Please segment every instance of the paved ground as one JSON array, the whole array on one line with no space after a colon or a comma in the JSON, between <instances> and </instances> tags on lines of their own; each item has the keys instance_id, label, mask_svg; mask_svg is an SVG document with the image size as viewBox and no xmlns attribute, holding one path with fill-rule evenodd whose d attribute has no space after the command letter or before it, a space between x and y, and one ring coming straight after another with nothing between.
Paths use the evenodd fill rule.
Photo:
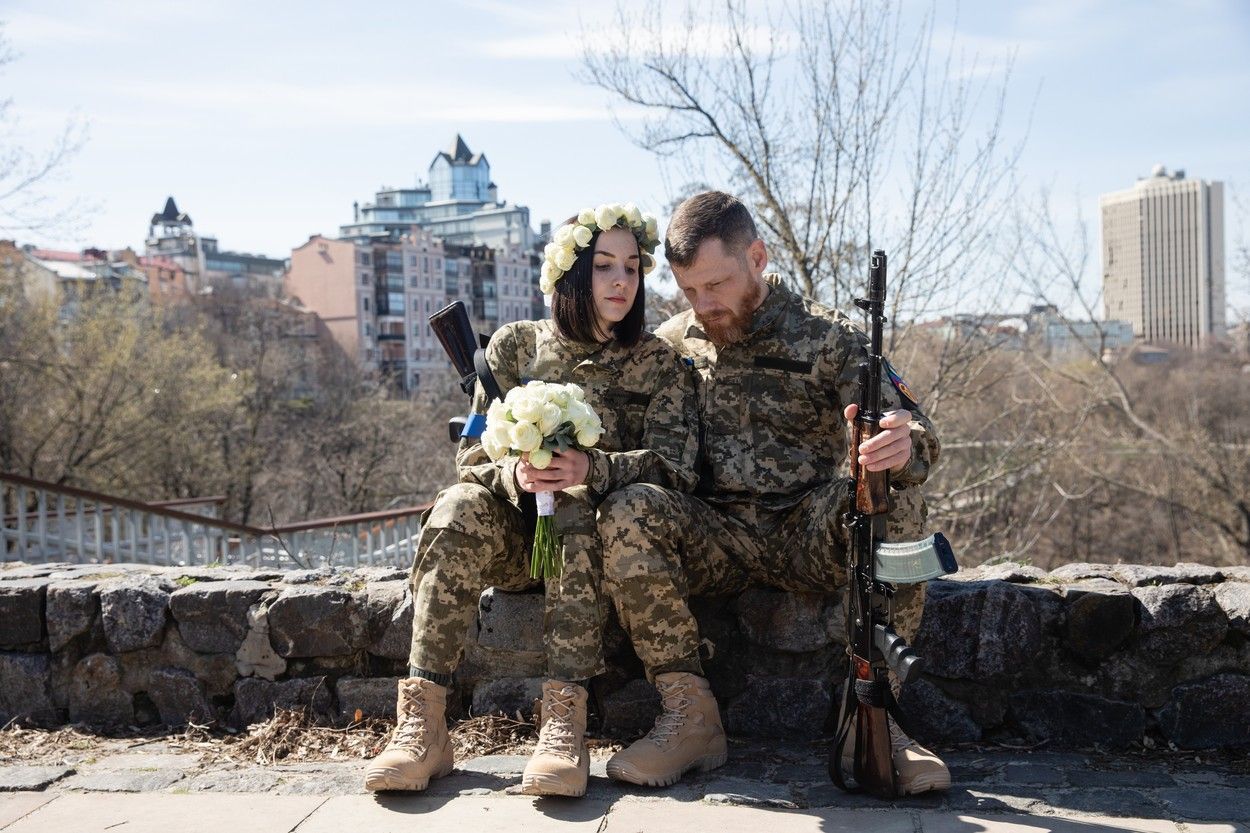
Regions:
<instances>
[{"instance_id":1,"label":"paved ground","mask_svg":"<svg viewBox=\"0 0 1250 833\"><path fill-rule=\"evenodd\" d=\"M948 753L956 785L948 792L890 803L844 795L828 783L818 748L734 743L728 766L662 791L626 787L604 778L602 760L593 767L591 791L582 800L536 799L507 793L518 782L524 756L489 756L469 761L424 794L372 796L361 789L362 761L257 766L204 762L203 757L156 740L119 743L53 763L0 764L0 831L7 833L140 833L288 833L366 833L507 830L613 833L716 831L720 833L797 833L803 831L862 833L1120 833L1250 833L1250 774L1234 761L1211 762L1174 756L1108 758L1092 755L1002 751Z\"/></svg>"}]
</instances>

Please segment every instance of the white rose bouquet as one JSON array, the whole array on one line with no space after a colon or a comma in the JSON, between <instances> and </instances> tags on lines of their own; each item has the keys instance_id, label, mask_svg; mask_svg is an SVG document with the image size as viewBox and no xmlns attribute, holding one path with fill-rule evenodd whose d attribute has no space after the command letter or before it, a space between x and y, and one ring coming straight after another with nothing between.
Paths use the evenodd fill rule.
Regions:
<instances>
[{"instance_id":1,"label":"white rose bouquet","mask_svg":"<svg viewBox=\"0 0 1250 833\"><path fill-rule=\"evenodd\" d=\"M483 448L492 461L497 461L510 454L527 454L530 465L543 470L550 464L554 452L577 448L586 449L596 445L602 433L602 422L585 400L584 391L577 385L533 381L509 390L504 399L491 403L486 416L486 427L481 437ZM538 516L531 565L531 577L542 578L559 575L562 566L559 550L558 532L554 525L554 494L550 492L536 493Z\"/></svg>"}]
</instances>

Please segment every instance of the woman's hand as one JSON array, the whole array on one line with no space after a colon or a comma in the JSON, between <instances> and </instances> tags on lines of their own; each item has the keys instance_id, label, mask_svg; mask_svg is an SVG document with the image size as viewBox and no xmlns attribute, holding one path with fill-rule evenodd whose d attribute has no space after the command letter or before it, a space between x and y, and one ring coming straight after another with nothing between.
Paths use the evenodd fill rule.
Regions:
<instances>
[{"instance_id":1,"label":"woman's hand","mask_svg":"<svg viewBox=\"0 0 1250 833\"><path fill-rule=\"evenodd\" d=\"M552 492L559 491L583 484L588 474L590 464L588 454L575 448L564 452L554 452L550 463L546 469L538 469L529 464L527 454L523 454L516 468L516 480L522 490L533 493L548 491Z\"/></svg>"}]
</instances>

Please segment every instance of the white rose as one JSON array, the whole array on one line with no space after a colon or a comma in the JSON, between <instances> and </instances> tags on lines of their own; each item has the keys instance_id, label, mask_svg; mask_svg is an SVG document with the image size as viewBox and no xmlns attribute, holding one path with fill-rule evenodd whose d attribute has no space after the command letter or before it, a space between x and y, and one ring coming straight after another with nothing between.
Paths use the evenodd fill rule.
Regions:
<instances>
[{"instance_id":1,"label":"white rose","mask_svg":"<svg viewBox=\"0 0 1250 833\"><path fill-rule=\"evenodd\" d=\"M590 208L585 208L580 211L577 216L577 222L583 226L587 226L595 222L596 218L595 210Z\"/></svg>"},{"instance_id":2,"label":"white rose","mask_svg":"<svg viewBox=\"0 0 1250 833\"><path fill-rule=\"evenodd\" d=\"M584 248L590 244L593 233L586 225L579 225L573 230L572 234L574 241L578 247Z\"/></svg>"},{"instance_id":3,"label":"white rose","mask_svg":"<svg viewBox=\"0 0 1250 833\"><path fill-rule=\"evenodd\" d=\"M542 409L542 402L531 396L522 396L512 407L512 414L516 423L525 422L536 423L541 415Z\"/></svg>"},{"instance_id":4,"label":"white rose","mask_svg":"<svg viewBox=\"0 0 1250 833\"><path fill-rule=\"evenodd\" d=\"M574 232L573 228L567 224L558 228L554 233L552 240L556 245L566 248L571 246L573 238Z\"/></svg>"},{"instance_id":5,"label":"white rose","mask_svg":"<svg viewBox=\"0 0 1250 833\"><path fill-rule=\"evenodd\" d=\"M556 256L564 247L554 242L550 242L544 246L544 257L548 260L553 260Z\"/></svg>"},{"instance_id":6,"label":"white rose","mask_svg":"<svg viewBox=\"0 0 1250 833\"><path fill-rule=\"evenodd\" d=\"M647 237L651 239L656 239L658 235L658 222L655 216L650 214L644 214L642 218L644 224Z\"/></svg>"},{"instance_id":7,"label":"white rose","mask_svg":"<svg viewBox=\"0 0 1250 833\"><path fill-rule=\"evenodd\" d=\"M646 274L653 270L656 264L655 260L652 255L644 252L641 255L642 272Z\"/></svg>"},{"instance_id":8,"label":"white rose","mask_svg":"<svg viewBox=\"0 0 1250 833\"><path fill-rule=\"evenodd\" d=\"M510 449L511 438L508 426L501 423L489 428L482 434L481 441L484 449L492 461L497 461L507 455Z\"/></svg>"},{"instance_id":9,"label":"white rose","mask_svg":"<svg viewBox=\"0 0 1250 833\"><path fill-rule=\"evenodd\" d=\"M591 411L584 402L576 401L571 401L565 411L565 415L568 421L572 422L576 431L589 425L593 418Z\"/></svg>"},{"instance_id":10,"label":"white rose","mask_svg":"<svg viewBox=\"0 0 1250 833\"><path fill-rule=\"evenodd\" d=\"M566 248L559 251L554 259L555 265L562 270L566 272L572 268L574 264L576 256L573 248Z\"/></svg>"},{"instance_id":11,"label":"white rose","mask_svg":"<svg viewBox=\"0 0 1250 833\"><path fill-rule=\"evenodd\" d=\"M585 402L585 395L583 389L578 385L574 383L569 383L565 386L571 398L576 401L581 402Z\"/></svg>"},{"instance_id":12,"label":"white rose","mask_svg":"<svg viewBox=\"0 0 1250 833\"><path fill-rule=\"evenodd\" d=\"M616 206L609 204L604 204L595 209L595 222L599 229L604 230L611 229L616 225L621 213Z\"/></svg>"},{"instance_id":13,"label":"white rose","mask_svg":"<svg viewBox=\"0 0 1250 833\"><path fill-rule=\"evenodd\" d=\"M541 268L540 273L541 277L548 280L553 281L557 280L564 273L550 260L545 260Z\"/></svg>"},{"instance_id":14,"label":"white rose","mask_svg":"<svg viewBox=\"0 0 1250 833\"><path fill-rule=\"evenodd\" d=\"M538 423L538 425L544 436L548 436L552 435L562 422L563 412L561 408L557 404L549 403L542 407Z\"/></svg>"},{"instance_id":15,"label":"white rose","mask_svg":"<svg viewBox=\"0 0 1250 833\"><path fill-rule=\"evenodd\" d=\"M633 227L642 225L643 221L641 213L637 206L632 203L626 203L623 207L623 213L628 224Z\"/></svg>"},{"instance_id":16,"label":"white rose","mask_svg":"<svg viewBox=\"0 0 1250 833\"><path fill-rule=\"evenodd\" d=\"M589 448L596 445L601 435L602 431L593 431L588 429L576 432L576 440L578 445L583 448Z\"/></svg>"},{"instance_id":17,"label":"white rose","mask_svg":"<svg viewBox=\"0 0 1250 833\"><path fill-rule=\"evenodd\" d=\"M553 404L558 407L563 411L567 408L571 400L570 394L565 386L556 384L548 385L548 402Z\"/></svg>"},{"instance_id":18,"label":"white rose","mask_svg":"<svg viewBox=\"0 0 1250 833\"><path fill-rule=\"evenodd\" d=\"M554 293L555 285L555 279L544 277L540 279L540 291L545 295L551 295Z\"/></svg>"},{"instance_id":19,"label":"white rose","mask_svg":"<svg viewBox=\"0 0 1250 833\"><path fill-rule=\"evenodd\" d=\"M539 469L546 469L551 463L553 456L552 452L545 449L539 448L529 453L529 462L532 467Z\"/></svg>"},{"instance_id":20,"label":"white rose","mask_svg":"<svg viewBox=\"0 0 1250 833\"><path fill-rule=\"evenodd\" d=\"M540 447L543 437L539 429L534 423L526 421L519 421L510 429L511 446L520 452L531 452Z\"/></svg>"}]
</instances>

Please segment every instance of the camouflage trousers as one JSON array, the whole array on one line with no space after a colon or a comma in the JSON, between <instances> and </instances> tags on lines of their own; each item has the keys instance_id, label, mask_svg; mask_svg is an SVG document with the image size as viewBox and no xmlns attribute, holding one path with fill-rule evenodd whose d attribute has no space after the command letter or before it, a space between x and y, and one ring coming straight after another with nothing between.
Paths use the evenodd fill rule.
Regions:
<instances>
[{"instance_id":1,"label":"camouflage trousers","mask_svg":"<svg viewBox=\"0 0 1250 833\"><path fill-rule=\"evenodd\" d=\"M686 601L693 595L736 595L754 583L790 591L840 592L847 584L847 536L840 519L849 506L849 478L813 490L791 509L763 512L750 505L715 507L689 495L646 484L633 484L607 496L599 508L598 523L603 549L604 589L613 602L649 677L669 671L700 673L698 627ZM918 489L891 492L886 538L894 542L922 538L927 509ZM895 628L911 642L920 624L925 585L900 585L895 596Z\"/></svg>"},{"instance_id":2,"label":"camouflage trousers","mask_svg":"<svg viewBox=\"0 0 1250 833\"><path fill-rule=\"evenodd\" d=\"M424 521L411 574L413 601L413 630L410 665L435 673L452 674L462 658L466 635L474 621L482 589L492 586L512 592L536 588L542 583L529 577L533 524L518 507L476 484L460 483L440 492ZM561 576L545 582L544 642L549 675L557 680L582 680L603 672L602 631L606 603L601 593L602 567L594 504L586 487L577 487L556 494L556 525L562 536L564 562Z\"/></svg>"}]
</instances>

